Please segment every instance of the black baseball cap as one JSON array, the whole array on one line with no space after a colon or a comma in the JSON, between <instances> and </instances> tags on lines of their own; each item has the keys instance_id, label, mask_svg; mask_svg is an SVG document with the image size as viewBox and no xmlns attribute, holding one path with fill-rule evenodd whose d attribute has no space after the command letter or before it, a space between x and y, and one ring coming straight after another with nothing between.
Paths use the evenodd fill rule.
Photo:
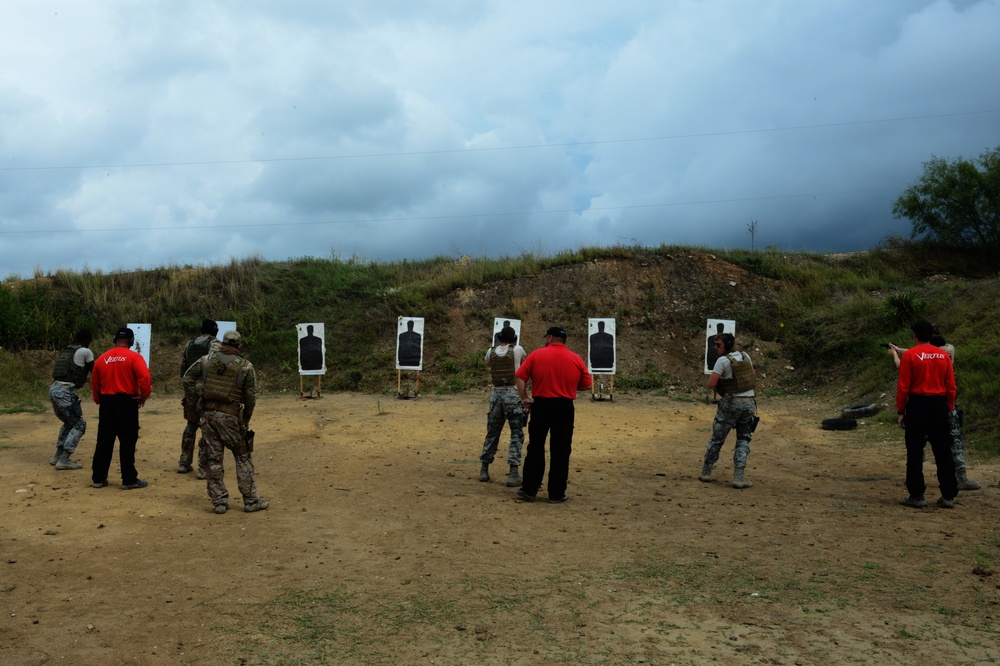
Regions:
<instances>
[{"instance_id":1,"label":"black baseball cap","mask_svg":"<svg viewBox=\"0 0 1000 666\"><path fill-rule=\"evenodd\" d=\"M933 333L933 325L929 322L925 320L918 320L912 324L911 331L917 335L922 340L929 340Z\"/></svg>"},{"instance_id":2,"label":"black baseball cap","mask_svg":"<svg viewBox=\"0 0 1000 666\"><path fill-rule=\"evenodd\" d=\"M554 326L549 328L546 332L544 337L552 336L561 338L565 340L567 337L567 333L562 327Z\"/></svg>"},{"instance_id":3,"label":"black baseball cap","mask_svg":"<svg viewBox=\"0 0 1000 666\"><path fill-rule=\"evenodd\" d=\"M114 336L113 340L116 341L120 339L134 339L134 333L131 328L123 327L118 329Z\"/></svg>"}]
</instances>

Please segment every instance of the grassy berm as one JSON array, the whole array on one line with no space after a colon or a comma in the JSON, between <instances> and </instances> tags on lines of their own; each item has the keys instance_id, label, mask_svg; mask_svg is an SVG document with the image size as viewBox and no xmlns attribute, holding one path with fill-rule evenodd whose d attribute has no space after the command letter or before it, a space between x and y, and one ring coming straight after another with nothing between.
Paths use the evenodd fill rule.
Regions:
<instances>
[{"instance_id":1,"label":"grassy berm","mask_svg":"<svg viewBox=\"0 0 1000 666\"><path fill-rule=\"evenodd\" d=\"M764 395L821 394L849 404L893 402L895 369L879 343L911 344L907 325L918 317L934 321L957 350L956 366L969 450L987 458L1000 454L1000 419L995 408L1000 360L989 323L998 319L1000 285L991 256L890 238L877 249L844 255L764 251L717 250L678 246L590 248L551 256L526 255L499 259L444 258L391 264L336 257L267 262L255 257L209 267L178 266L123 273L59 272L23 280L8 278L0 290L0 409L9 412L48 409L46 391L54 355L78 328L93 329L95 354L109 347L112 331L126 322L151 322L154 389L159 394L178 393L180 352L205 317L238 322L264 394L300 391L296 360L296 323L325 321L328 371L322 382L323 392L350 391L395 395L399 378L393 364L397 316L425 317L424 368L419 377L421 394L485 393L489 386L481 359L489 343L494 317L521 318L524 348L537 346L546 327L555 323L569 330L569 347L585 355L588 317L614 317L618 331L615 393L702 398L706 318L736 319L739 347L752 353ZM415 373L402 373L403 390L416 391ZM315 386L315 378L305 378L306 389Z\"/></svg>"}]
</instances>

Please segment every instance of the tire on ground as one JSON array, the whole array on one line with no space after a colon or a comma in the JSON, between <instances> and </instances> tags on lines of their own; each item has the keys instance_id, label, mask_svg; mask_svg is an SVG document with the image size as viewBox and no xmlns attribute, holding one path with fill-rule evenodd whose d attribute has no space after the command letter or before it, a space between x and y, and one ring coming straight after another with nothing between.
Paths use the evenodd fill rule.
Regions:
<instances>
[{"instance_id":1,"label":"tire on ground","mask_svg":"<svg viewBox=\"0 0 1000 666\"><path fill-rule=\"evenodd\" d=\"M869 404L858 404L849 406L842 409L841 415L843 418L854 419L862 418L875 415L879 411L879 407L875 403Z\"/></svg>"},{"instance_id":2,"label":"tire on ground","mask_svg":"<svg viewBox=\"0 0 1000 666\"><path fill-rule=\"evenodd\" d=\"M825 430L850 430L857 427L857 421L853 418L829 418L831 419L826 419L821 422L821 428Z\"/></svg>"}]
</instances>

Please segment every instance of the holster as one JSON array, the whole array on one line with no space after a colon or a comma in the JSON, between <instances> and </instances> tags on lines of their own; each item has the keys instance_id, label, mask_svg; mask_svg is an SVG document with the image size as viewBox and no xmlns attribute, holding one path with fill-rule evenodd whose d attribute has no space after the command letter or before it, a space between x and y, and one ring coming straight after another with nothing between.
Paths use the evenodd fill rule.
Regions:
<instances>
[{"instance_id":1,"label":"holster","mask_svg":"<svg viewBox=\"0 0 1000 666\"><path fill-rule=\"evenodd\" d=\"M254 445L255 431L248 429L244 429L243 439L245 452L248 454L252 454L254 449Z\"/></svg>"}]
</instances>

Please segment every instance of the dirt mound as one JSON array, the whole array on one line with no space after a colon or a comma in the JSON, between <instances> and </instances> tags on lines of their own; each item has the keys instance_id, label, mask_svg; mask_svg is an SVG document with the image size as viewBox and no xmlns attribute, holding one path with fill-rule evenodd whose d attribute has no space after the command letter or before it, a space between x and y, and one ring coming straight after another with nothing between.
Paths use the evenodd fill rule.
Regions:
<instances>
[{"instance_id":1,"label":"dirt mound","mask_svg":"<svg viewBox=\"0 0 1000 666\"><path fill-rule=\"evenodd\" d=\"M617 315L617 378L665 374L661 389L671 392L700 392L704 384L705 325L708 318L737 319L737 348L751 352L763 390L801 388L779 345L741 332L739 314L771 307L776 284L706 252L690 251L679 254L648 255L626 259L604 259L550 269L534 275L457 290L444 300L448 320L443 327L429 327L429 347L446 358L479 358L489 344L494 317L505 316L522 320L523 344L528 351L540 345L543 332L551 325L563 325L569 334L568 347L585 356L587 349L587 319ZM437 379L433 362L427 369L427 380L432 383Z\"/></svg>"}]
</instances>

